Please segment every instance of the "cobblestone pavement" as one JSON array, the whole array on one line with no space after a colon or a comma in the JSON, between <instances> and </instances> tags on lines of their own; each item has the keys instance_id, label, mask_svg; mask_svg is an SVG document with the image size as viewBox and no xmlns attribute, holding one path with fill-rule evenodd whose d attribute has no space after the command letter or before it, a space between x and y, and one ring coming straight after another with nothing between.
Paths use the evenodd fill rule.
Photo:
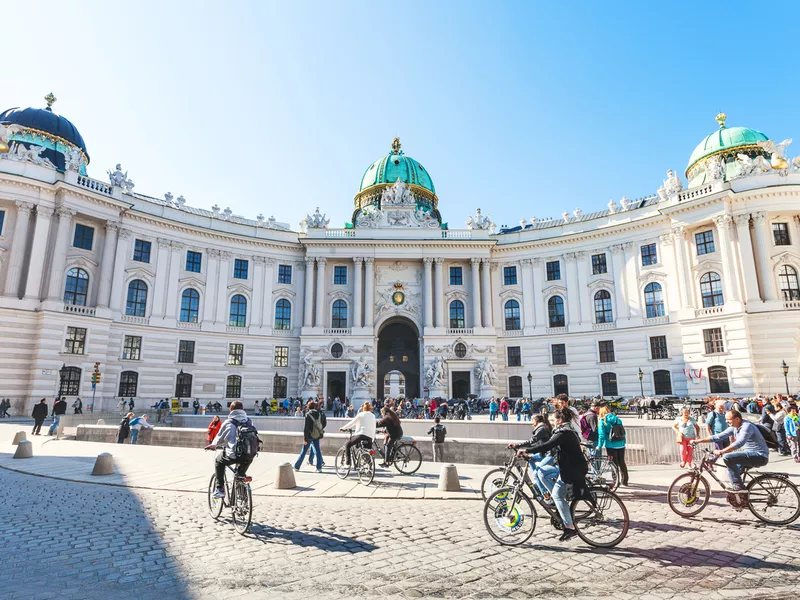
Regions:
<instances>
[{"instance_id":1,"label":"cobblestone pavement","mask_svg":"<svg viewBox=\"0 0 800 600\"><path fill-rule=\"evenodd\" d=\"M0 598L104 599L113 597L174 599L259 598L427 597L444 598L590 598L612 595L616 598L682 598L689 594L705 598L795 598L800 565L797 541L800 527L774 528L758 525L750 513L736 513L716 497L699 519L681 520L658 498L629 499L632 529L619 548L608 551L591 550L576 540L560 545L551 526L541 518L531 544L516 549L497 546L484 530L480 502L464 500L402 500L257 497L251 536L239 537L227 521L214 522L205 510L205 496L196 493L132 489L63 481L0 470L0 485L5 492L0 521L0 556L4 571Z\"/></svg>"}]
</instances>

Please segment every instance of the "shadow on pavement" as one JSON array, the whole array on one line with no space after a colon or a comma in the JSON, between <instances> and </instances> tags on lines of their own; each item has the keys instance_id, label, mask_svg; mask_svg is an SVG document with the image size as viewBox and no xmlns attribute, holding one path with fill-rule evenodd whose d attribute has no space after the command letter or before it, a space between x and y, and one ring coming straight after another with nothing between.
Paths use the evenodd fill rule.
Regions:
<instances>
[{"instance_id":1,"label":"shadow on pavement","mask_svg":"<svg viewBox=\"0 0 800 600\"><path fill-rule=\"evenodd\" d=\"M263 543L273 543L306 547L312 547L327 551L354 554L374 551L377 547L372 544L360 541L328 531L317 528L306 531L280 529L266 525L253 524L250 529L249 536Z\"/></svg>"}]
</instances>

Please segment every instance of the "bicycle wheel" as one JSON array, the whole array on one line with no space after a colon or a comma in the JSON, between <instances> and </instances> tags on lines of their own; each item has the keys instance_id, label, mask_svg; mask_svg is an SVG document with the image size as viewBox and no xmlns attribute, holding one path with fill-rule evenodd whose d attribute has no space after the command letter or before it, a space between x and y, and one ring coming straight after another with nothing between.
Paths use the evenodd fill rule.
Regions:
<instances>
[{"instance_id":1,"label":"bicycle wheel","mask_svg":"<svg viewBox=\"0 0 800 600\"><path fill-rule=\"evenodd\" d=\"M519 478L514 472L509 472L506 477L506 468L502 467L498 467L489 471L484 477L481 486L481 494L484 501L495 491L500 488L508 487L512 487L516 485Z\"/></svg>"},{"instance_id":2,"label":"bicycle wheel","mask_svg":"<svg viewBox=\"0 0 800 600\"><path fill-rule=\"evenodd\" d=\"M401 444L394 449L393 463L398 472L406 475L410 475L416 472L421 467L422 458L420 450L414 444Z\"/></svg>"},{"instance_id":3,"label":"bicycle wheel","mask_svg":"<svg viewBox=\"0 0 800 600\"><path fill-rule=\"evenodd\" d=\"M537 515L532 501L518 489L515 493L515 488L501 488L491 492L484 505L484 524L490 535L498 542L503 545L518 545L527 541L535 531Z\"/></svg>"},{"instance_id":4,"label":"bicycle wheel","mask_svg":"<svg viewBox=\"0 0 800 600\"><path fill-rule=\"evenodd\" d=\"M748 501L750 510L757 518L766 523L776 525L784 525L792 523L800 516L800 492L796 486L787 479L769 474L756 476L747 486L749 494Z\"/></svg>"},{"instance_id":5,"label":"bicycle wheel","mask_svg":"<svg viewBox=\"0 0 800 600\"><path fill-rule=\"evenodd\" d=\"M356 464L355 466L359 482L364 485L368 485L373 481L375 473L375 463L372 455L367 451L363 450L359 452L356 458Z\"/></svg>"},{"instance_id":6,"label":"bicycle wheel","mask_svg":"<svg viewBox=\"0 0 800 600\"><path fill-rule=\"evenodd\" d=\"M344 479L349 475L351 468L346 462L346 458L345 455L346 449L343 447L338 450L335 459L335 469L336 473L339 478Z\"/></svg>"},{"instance_id":7,"label":"bicycle wheel","mask_svg":"<svg viewBox=\"0 0 800 600\"><path fill-rule=\"evenodd\" d=\"M598 486L607 485L612 491L616 491L620 483L620 477L619 468L617 464L607 457L597 457L589 460L589 478L592 484Z\"/></svg>"},{"instance_id":8,"label":"bicycle wheel","mask_svg":"<svg viewBox=\"0 0 800 600\"><path fill-rule=\"evenodd\" d=\"M250 526L252 517L252 494L250 486L242 482L237 481L235 485L236 487L236 495L232 512L233 520L235 529L239 534L244 535L248 530Z\"/></svg>"},{"instance_id":9,"label":"bicycle wheel","mask_svg":"<svg viewBox=\"0 0 800 600\"><path fill-rule=\"evenodd\" d=\"M706 479L700 475L695 473L687 473L676 478L671 485L668 492L668 503L671 509L677 514L683 517L691 517L700 513L708 505L710 494L710 488Z\"/></svg>"},{"instance_id":10,"label":"bicycle wheel","mask_svg":"<svg viewBox=\"0 0 800 600\"><path fill-rule=\"evenodd\" d=\"M628 512L623 502L617 495L603 487L590 488L594 501L580 500L573 500L571 507L575 527L580 538L589 545L596 547L608 548L616 546L626 537L630 523Z\"/></svg>"},{"instance_id":11,"label":"bicycle wheel","mask_svg":"<svg viewBox=\"0 0 800 600\"><path fill-rule=\"evenodd\" d=\"M208 507L211 515L215 520L219 519L223 506L224 502L222 498L214 498L213 496L217 490L217 481L215 473L211 478L208 491Z\"/></svg>"}]
</instances>

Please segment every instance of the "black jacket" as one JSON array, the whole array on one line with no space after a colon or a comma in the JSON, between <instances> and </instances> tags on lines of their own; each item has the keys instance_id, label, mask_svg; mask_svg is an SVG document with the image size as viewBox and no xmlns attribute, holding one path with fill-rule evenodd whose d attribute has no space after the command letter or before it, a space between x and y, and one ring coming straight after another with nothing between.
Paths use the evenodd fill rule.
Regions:
<instances>
[{"instance_id":1,"label":"black jacket","mask_svg":"<svg viewBox=\"0 0 800 600\"><path fill-rule=\"evenodd\" d=\"M529 441L518 444L516 448L528 448L545 442L549 440L551 436L550 430L544 425L540 425L534 430L531 438Z\"/></svg>"},{"instance_id":2,"label":"black jacket","mask_svg":"<svg viewBox=\"0 0 800 600\"><path fill-rule=\"evenodd\" d=\"M376 427L381 427L385 428L390 438L397 439L401 438L403 435L403 430L401 425L396 423L389 417L385 417L376 422Z\"/></svg>"},{"instance_id":3,"label":"black jacket","mask_svg":"<svg viewBox=\"0 0 800 600\"><path fill-rule=\"evenodd\" d=\"M325 426L326 428L327 422L325 414L314 408L306 413L304 424L304 441L308 441L312 440L311 434L313 427L314 418L320 418L324 430Z\"/></svg>"},{"instance_id":4,"label":"black jacket","mask_svg":"<svg viewBox=\"0 0 800 600\"><path fill-rule=\"evenodd\" d=\"M32 417L37 420L43 420L47 417L48 413L48 406L44 403L39 403L34 405L32 413Z\"/></svg>"},{"instance_id":5,"label":"black jacket","mask_svg":"<svg viewBox=\"0 0 800 600\"><path fill-rule=\"evenodd\" d=\"M553 434L548 441L528 447L528 453L541 453L549 451L555 448L559 448L559 466L561 479L568 483L583 483L588 470L588 466L580 445L578 434L571 428L570 424L562 424L554 430Z\"/></svg>"},{"instance_id":6,"label":"black jacket","mask_svg":"<svg viewBox=\"0 0 800 600\"><path fill-rule=\"evenodd\" d=\"M61 400L54 404L54 415L62 415L66 414L67 408L67 401Z\"/></svg>"}]
</instances>

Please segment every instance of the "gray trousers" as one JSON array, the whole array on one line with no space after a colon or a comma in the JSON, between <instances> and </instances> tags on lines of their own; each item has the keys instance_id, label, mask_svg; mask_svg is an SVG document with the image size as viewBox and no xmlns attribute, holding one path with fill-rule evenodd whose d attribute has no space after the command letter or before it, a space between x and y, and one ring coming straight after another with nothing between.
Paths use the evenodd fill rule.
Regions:
<instances>
[{"instance_id":1,"label":"gray trousers","mask_svg":"<svg viewBox=\"0 0 800 600\"><path fill-rule=\"evenodd\" d=\"M443 458L443 449L444 443L432 442L433 454L433 458L434 462L442 462Z\"/></svg>"}]
</instances>

